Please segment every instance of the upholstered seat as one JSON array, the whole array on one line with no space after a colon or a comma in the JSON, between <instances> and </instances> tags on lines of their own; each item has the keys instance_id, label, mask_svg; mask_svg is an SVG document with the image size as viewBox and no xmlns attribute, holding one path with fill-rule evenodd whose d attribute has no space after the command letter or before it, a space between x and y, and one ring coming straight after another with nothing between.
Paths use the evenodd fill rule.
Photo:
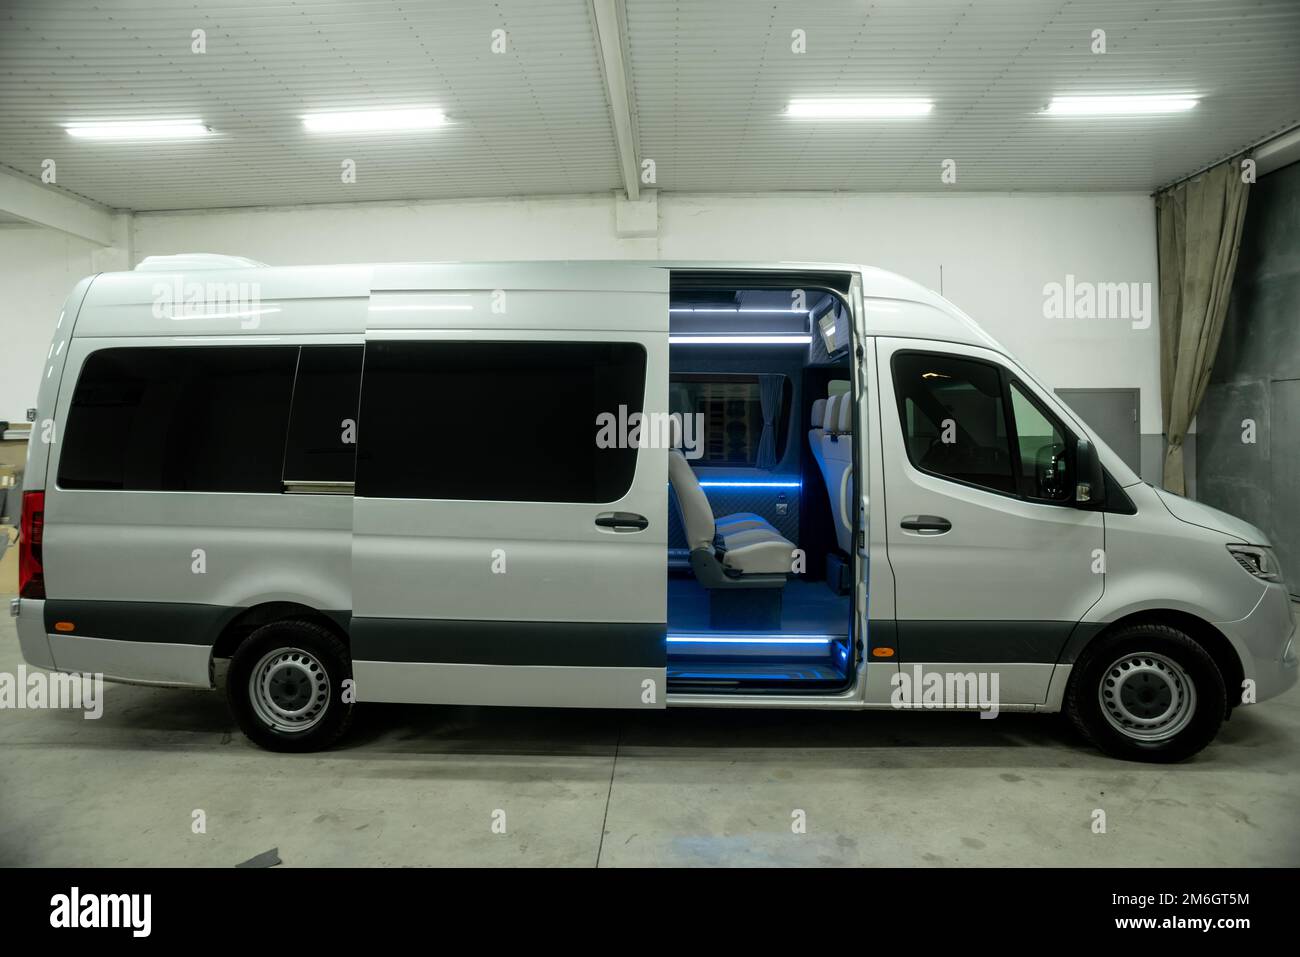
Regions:
<instances>
[{"instance_id":1,"label":"upholstered seat","mask_svg":"<svg viewBox=\"0 0 1300 957\"><path fill-rule=\"evenodd\" d=\"M828 404L838 400L838 396L833 396L828 399L816 399L812 406L808 436L809 445L813 456L820 470L824 471L822 440Z\"/></svg>"},{"instance_id":2,"label":"upholstered seat","mask_svg":"<svg viewBox=\"0 0 1300 957\"><path fill-rule=\"evenodd\" d=\"M853 403L848 395L832 396L827 404L823 428L819 437L820 455L816 456L823 475L831 507L832 519L839 548L846 553L850 552L852 529L852 509L850 500L852 496Z\"/></svg>"},{"instance_id":3,"label":"upholstered seat","mask_svg":"<svg viewBox=\"0 0 1300 957\"><path fill-rule=\"evenodd\" d=\"M699 575L699 563L720 565L720 574L704 584L710 587L724 586L726 577L739 578L750 575L779 576L770 583L779 587L791 571L795 546L766 521L754 513L738 513L716 520L704 491L685 457L675 448L669 450L669 481L678 503L693 564Z\"/></svg>"}]
</instances>

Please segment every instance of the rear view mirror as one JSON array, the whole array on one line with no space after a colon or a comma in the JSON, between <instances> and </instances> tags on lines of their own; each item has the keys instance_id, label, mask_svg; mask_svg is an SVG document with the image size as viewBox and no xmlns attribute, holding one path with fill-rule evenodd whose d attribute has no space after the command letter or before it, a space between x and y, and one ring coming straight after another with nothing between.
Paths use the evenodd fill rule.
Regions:
<instances>
[{"instance_id":1,"label":"rear view mirror","mask_svg":"<svg viewBox=\"0 0 1300 957\"><path fill-rule=\"evenodd\" d=\"M1076 446L1076 468L1075 503L1080 506L1094 508L1103 506L1105 502L1105 485L1104 474L1095 448L1087 438L1078 438Z\"/></svg>"}]
</instances>

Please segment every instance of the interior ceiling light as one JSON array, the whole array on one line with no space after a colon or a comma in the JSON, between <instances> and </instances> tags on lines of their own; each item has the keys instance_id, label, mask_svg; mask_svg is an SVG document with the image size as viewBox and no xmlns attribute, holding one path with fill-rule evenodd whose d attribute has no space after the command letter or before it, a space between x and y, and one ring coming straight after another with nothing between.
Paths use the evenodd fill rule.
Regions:
<instances>
[{"instance_id":1,"label":"interior ceiling light","mask_svg":"<svg viewBox=\"0 0 1300 957\"><path fill-rule=\"evenodd\" d=\"M739 344L762 345L806 345L811 343L811 335L669 335L669 344L698 345L724 345Z\"/></svg>"},{"instance_id":2,"label":"interior ceiling light","mask_svg":"<svg viewBox=\"0 0 1300 957\"><path fill-rule=\"evenodd\" d=\"M171 120L76 123L65 126L68 134L74 137L93 139L170 139L200 137L210 135L213 131L200 121L193 119Z\"/></svg>"},{"instance_id":3,"label":"interior ceiling light","mask_svg":"<svg viewBox=\"0 0 1300 957\"><path fill-rule=\"evenodd\" d=\"M320 133L357 133L414 131L439 127L448 120L441 109L424 109L397 109L311 114L302 116L304 127L310 131Z\"/></svg>"},{"instance_id":4,"label":"interior ceiling light","mask_svg":"<svg viewBox=\"0 0 1300 957\"><path fill-rule=\"evenodd\" d=\"M823 119L868 119L919 116L929 114L934 106L931 100L920 98L869 98L865 99L794 99L788 104L785 115L798 118Z\"/></svg>"},{"instance_id":5,"label":"interior ceiling light","mask_svg":"<svg viewBox=\"0 0 1300 957\"><path fill-rule=\"evenodd\" d=\"M1194 108L1199 101L1197 97L1188 95L1132 95L1128 96L1063 96L1053 98L1044 112L1049 115L1076 116L1147 115L1183 112Z\"/></svg>"},{"instance_id":6,"label":"interior ceiling light","mask_svg":"<svg viewBox=\"0 0 1300 957\"><path fill-rule=\"evenodd\" d=\"M790 308L738 307L670 307L670 313L687 314L755 314L808 315L808 311Z\"/></svg>"}]
</instances>

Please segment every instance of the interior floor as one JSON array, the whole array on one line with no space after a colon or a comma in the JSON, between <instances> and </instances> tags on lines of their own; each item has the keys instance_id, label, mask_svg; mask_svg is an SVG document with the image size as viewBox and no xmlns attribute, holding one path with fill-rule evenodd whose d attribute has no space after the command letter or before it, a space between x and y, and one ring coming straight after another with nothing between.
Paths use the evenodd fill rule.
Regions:
<instances>
[{"instance_id":1,"label":"interior floor","mask_svg":"<svg viewBox=\"0 0 1300 957\"><path fill-rule=\"evenodd\" d=\"M771 629L734 629L713 627L710 622L710 593L692 578L673 575L668 580L668 677L670 690L708 690L821 689L839 688L848 682L852 658L850 651L850 596L835 594L824 582L793 579L784 586L780 627Z\"/></svg>"}]
</instances>

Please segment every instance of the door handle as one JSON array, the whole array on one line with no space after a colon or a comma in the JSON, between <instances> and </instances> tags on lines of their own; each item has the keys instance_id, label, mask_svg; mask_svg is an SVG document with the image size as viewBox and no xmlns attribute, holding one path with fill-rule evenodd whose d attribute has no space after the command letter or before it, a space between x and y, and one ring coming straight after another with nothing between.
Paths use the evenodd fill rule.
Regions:
<instances>
[{"instance_id":1,"label":"door handle","mask_svg":"<svg viewBox=\"0 0 1300 957\"><path fill-rule=\"evenodd\" d=\"M639 514L627 512L606 512L598 515L595 520L597 527L613 529L617 531L638 531L646 529L650 524L646 517Z\"/></svg>"},{"instance_id":2,"label":"door handle","mask_svg":"<svg viewBox=\"0 0 1300 957\"><path fill-rule=\"evenodd\" d=\"M948 532L952 526L951 522L945 518L929 515L914 515L904 517L900 524L904 530L913 531L923 534L937 535Z\"/></svg>"},{"instance_id":3,"label":"door handle","mask_svg":"<svg viewBox=\"0 0 1300 957\"><path fill-rule=\"evenodd\" d=\"M852 477L852 468L846 468L843 473L841 478L839 494L839 517L846 530L852 532L852 522L850 521L849 512L846 500L846 494L848 490L849 483Z\"/></svg>"}]
</instances>

